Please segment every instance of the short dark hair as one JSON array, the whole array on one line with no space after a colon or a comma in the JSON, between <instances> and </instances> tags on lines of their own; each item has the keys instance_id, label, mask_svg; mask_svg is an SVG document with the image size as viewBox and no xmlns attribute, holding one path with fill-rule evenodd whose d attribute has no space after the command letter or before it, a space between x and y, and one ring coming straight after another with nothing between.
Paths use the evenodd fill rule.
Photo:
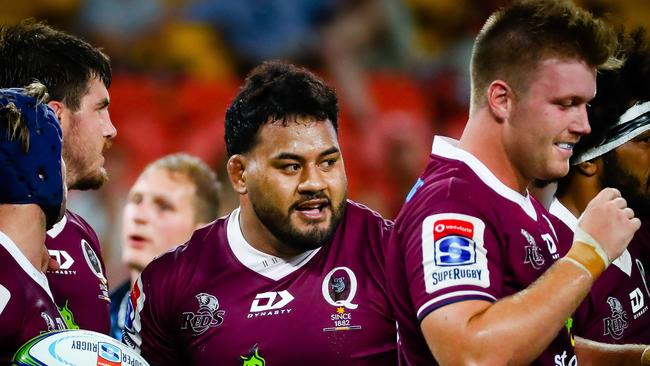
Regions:
<instances>
[{"instance_id":1,"label":"short dark hair","mask_svg":"<svg viewBox=\"0 0 650 366\"><path fill-rule=\"evenodd\" d=\"M45 84L52 100L60 101L73 111L78 110L82 96L88 91L88 80L94 77L99 78L108 89L111 83L111 70L109 58L101 50L74 36L54 29L43 23L36 22L30 19L14 25L5 25L0 28L0 87L23 87L35 81Z\"/></svg>"},{"instance_id":2,"label":"short dark hair","mask_svg":"<svg viewBox=\"0 0 650 366\"><path fill-rule=\"evenodd\" d=\"M211 222L217 218L220 203L221 189L221 184L218 180L215 172L207 166L208 165L199 158L185 153L177 153L164 156L149 164L145 169L142 174L155 170L163 170L173 174L179 174L185 177L194 184L195 190L193 201L195 216L195 222Z\"/></svg>"},{"instance_id":3,"label":"short dark hair","mask_svg":"<svg viewBox=\"0 0 650 366\"><path fill-rule=\"evenodd\" d=\"M591 128L591 134L582 137L573 149L573 156L578 157L586 151L599 145L606 139L608 131L619 119L623 113L636 103L650 101L650 47L646 32L643 28L637 28L629 33L619 32L619 37L623 52L626 61L620 69L614 70L602 70L597 77L597 94L588 107L588 117ZM576 174L577 167L573 164L568 175L558 181L557 196L564 195L574 174ZM614 161L615 149L600 156L609 161Z\"/></svg>"},{"instance_id":4,"label":"short dark hair","mask_svg":"<svg viewBox=\"0 0 650 366\"><path fill-rule=\"evenodd\" d=\"M272 121L279 121L288 122L292 117L301 116L313 117L319 120L328 119L338 132L338 101L334 90L322 80L307 70L281 61L268 61L252 70L244 84L226 112L225 125L225 139L228 156L246 153L252 149L256 143L257 134L261 126Z\"/></svg>"},{"instance_id":5,"label":"short dark hair","mask_svg":"<svg viewBox=\"0 0 650 366\"><path fill-rule=\"evenodd\" d=\"M472 106L485 105L487 88L493 80L501 79L509 83L513 89L522 91L526 88L531 75L540 61L552 57L583 60L591 67L615 67L621 64L613 57L617 49L617 41L615 31L601 20L594 18L590 13L567 0L520 0L496 12L488 19L475 40L471 62L472 94Z\"/></svg>"},{"instance_id":6,"label":"short dark hair","mask_svg":"<svg viewBox=\"0 0 650 366\"><path fill-rule=\"evenodd\" d=\"M585 151L602 143L606 136L607 130L618 121L622 114L637 102L645 102L650 100L650 47L645 29L637 28L627 34L621 31L619 35L626 63L618 70L605 70L599 73L597 80L597 93L594 99L590 102L588 110L588 118L592 130L590 134L582 137L574 149L574 156L578 156Z\"/></svg>"}]
</instances>

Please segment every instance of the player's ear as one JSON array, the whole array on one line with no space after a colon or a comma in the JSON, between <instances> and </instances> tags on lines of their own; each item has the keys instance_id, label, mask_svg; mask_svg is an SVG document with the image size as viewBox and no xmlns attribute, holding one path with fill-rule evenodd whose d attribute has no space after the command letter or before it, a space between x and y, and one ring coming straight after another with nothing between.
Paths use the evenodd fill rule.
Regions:
<instances>
[{"instance_id":1,"label":"player's ear","mask_svg":"<svg viewBox=\"0 0 650 366\"><path fill-rule=\"evenodd\" d=\"M514 95L511 87L504 81L500 80L495 80L488 86L487 97L487 103L492 113L497 121L502 121L507 120L511 112Z\"/></svg>"},{"instance_id":2,"label":"player's ear","mask_svg":"<svg viewBox=\"0 0 650 366\"><path fill-rule=\"evenodd\" d=\"M227 171L229 178L231 184L234 190L240 194L244 194L247 193L246 182L246 172L247 160L245 156L240 154L236 154L231 156L228 160L227 165Z\"/></svg>"},{"instance_id":3,"label":"player's ear","mask_svg":"<svg viewBox=\"0 0 650 366\"><path fill-rule=\"evenodd\" d=\"M63 124L62 117L63 117L63 113L66 108L64 104L62 102L53 100L47 103L49 107L53 110L57 118L60 122L62 124Z\"/></svg>"},{"instance_id":4,"label":"player's ear","mask_svg":"<svg viewBox=\"0 0 650 366\"><path fill-rule=\"evenodd\" d=\"M581 174L588 177L592 177L592 176L596 175L601 168L600 165L602 165L602 159L598 158L587 161L586 161L582 163L578 164L577 168L580 173Z\"/></svg>"}]
</instances>

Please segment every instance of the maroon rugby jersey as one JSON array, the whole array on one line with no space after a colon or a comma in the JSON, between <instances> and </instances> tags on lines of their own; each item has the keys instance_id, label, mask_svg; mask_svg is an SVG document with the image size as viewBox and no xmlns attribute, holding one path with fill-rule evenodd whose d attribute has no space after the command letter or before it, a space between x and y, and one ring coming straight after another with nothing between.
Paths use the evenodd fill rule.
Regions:
<instances>
[{"instance_id":1,"label":"maroon rugby jersey","mask_svg":"<svg viewBox=\"0 0 650 366\"><path fill-rule=\"evenodd\" d=\"M493 302L523 290L538 278L558 259L566 253L559 250L558 241L572 239L557 236L548 212L529 195L524 196L504 185L474 156L454 146L454 141L436 137L428 166L407 199L397 219L388 243L386 269L390 295L397 315L401 355L412 365L433 365L435 361L420 330L420 321L433 311L445 311L444 306L455 302L478 299ZM533 364L539 365L575 365L576 361L569 327L563 329Z\"/></svg>"},{"instance_id":2,"label":"maroon rugby jersey","mask_svg":"<svg viewBox=\"0 0 650 366\"><path fill-rule=\"evenodd\" d=\"M383 270L383 239L392 224L361 205L348 201L346 211L331 243L287 261L259 252L246 243L239 227L239 211L235 210L231 215L195 232L187 244L154 260L144 271L134 287L125 325L124 342L138 349L152 365L287 365L368 365L396 365L396 326L385 291L385 276Z\"/></svg>"},{"instance_id":3,"label":"maroon rugby jersey","mask_svg":"<svg viewBox=\"0 0 650 366\"><path fill-rule=\"evenodd\" d=\"M0 365L9 365L13 355L17 349L29 340L47 331L65 329L66 327L52 298L45 275L32 265L11 239L0 231L0 286Z\"/></svg>"},{"instance_id":4,"label":"maroon rugby jersey","mask_svg":"<svg viewBox=\"0 0 650 366\"><path fill-rule=\"evenodd\" d=\"M648 290L646 273L642 259L642 248L650 244L643 230L647 230L645 225L635 235L624 253L612 263L608 268L594 283L590 292L574 314L574 333L584 338L605 343L626 344L647 344L650 340L650 294ZM562 220L569 230L573 230L577 224L577 218L556 199L550 207L550 212Z\"/></svg>"},{"instance_id":5,"label":"maroon rugby jersey","mask_svg":"<svg viewBox=\"0 0 650 366\"><path fill-rule=\"evenodd\" d=\"M64 218L47 232L46 245L51 256L58 260L61 269L54 271L48 271L47 276L54 299L69 328L78 328L108 334L110 329L110 302L104 265L101 255L101 250L98 238L91 226L83 219L67 209Z\"/></svg>"}]
</instances>

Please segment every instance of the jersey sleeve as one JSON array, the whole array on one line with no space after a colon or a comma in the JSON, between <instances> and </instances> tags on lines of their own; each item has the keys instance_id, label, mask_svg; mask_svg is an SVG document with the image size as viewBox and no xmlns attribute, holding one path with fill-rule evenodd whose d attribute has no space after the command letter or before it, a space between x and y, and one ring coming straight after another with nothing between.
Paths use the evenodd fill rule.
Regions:
<instances>
[{"instance_id":1,"label":"jersey sleeve","mask_svg":"<svg viewBox=\"0 0 650 366\"><path fill-rule=\"evenodd\" d=\"M24 301L22 294L19 292L12 291L3 284L4 280L0 278L0 326L3 331L0 334L0 345L10 345L17 336L16 330L23 325L23 313L17 311L17 305ZM2 350L2 346L0 346L0 351Z\"/></svg>"},{"instance_id":2,"label":"jersey sleeve","mask_svg":"<svg viewBox=\"0 0 650 366\"><path fill-rule=\"evenodd\" d=\"M137 280L131 292L127 307L125 323L125 328L123 332L123 343L134 349L153 366L168 365L178 365L183 364L177 349L174 335L169 332L167 327L171 322L167 315L167 303L162 290L155 287L149 276L148 267Z\"/></svg>"},{"instance_id":3,"label":"jersey sleeve","mask_svg":"<svg viewBox=\"0 0 650 366\"><path fill-rule=\"evenodd\" d=\"M416 214L405 216L391 239L403 254L404 266L407 272L406 279L410 297L415 308L417 317L420 321L434 310L450 303L475 299L493 302L499 298L503 280L501 250L498 237L486 217L475 208L467 203L450 201L443 201Z\"/></svg>"}]
</instances>

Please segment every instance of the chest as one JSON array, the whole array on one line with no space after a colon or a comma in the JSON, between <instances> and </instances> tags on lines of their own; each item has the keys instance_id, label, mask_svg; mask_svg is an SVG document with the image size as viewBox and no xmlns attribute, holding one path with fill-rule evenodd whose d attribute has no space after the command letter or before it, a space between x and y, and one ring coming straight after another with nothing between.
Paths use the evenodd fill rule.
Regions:
<instances>
[{"instance_id":1,"label":"chest","mask_svg":"<svg viewBox=\"0 0 650 366\"><path fill-rule=\"evenodd\" d=\"M193 362L197 364L209 364L215 357L213 350L219 349L219 364L256 365L250 362L263 360L268 364L288 365L309 363L315 365L391 365L395 364L396 330L388 306L379 274L369 273L362 258L352 256L334 261L315 261L282 279L275 281L235 266L207 280L186 294L175 316L174 324L186 349L191 350Z\"/></svg>"},{"instance_id":2,"label":"chest","mask_svg":"<svg viewBox=\"0 0 650 366\"><path fill-rule=\"evenodd\" d=\"M538 278L559 259L567 253L572 243L573 233L550 220L548 216L538 212L536 221L527 216L519 217L515 220L510 220L506 217L507 222L502 222L502 229L498 234L497 240L501 243L500 254L504 284L507 287L511 287L514 292L527 287Z\"/></svg>"}]
</instances>

